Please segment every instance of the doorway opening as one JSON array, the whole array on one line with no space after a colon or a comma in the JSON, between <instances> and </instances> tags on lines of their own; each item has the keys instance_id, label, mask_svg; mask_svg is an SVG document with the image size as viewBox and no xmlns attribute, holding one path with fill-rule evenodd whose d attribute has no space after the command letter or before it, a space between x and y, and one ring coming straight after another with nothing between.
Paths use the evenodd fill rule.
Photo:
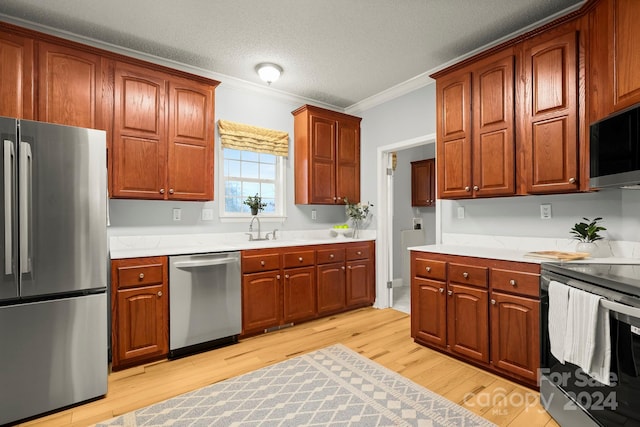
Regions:
<instances>
[{"instance_id":1,"label":"doorway opening","mask_svg":"<svg viewBox=\"0 0 640 427\"><path fill-rule=\"evenodd\" d=\"M398 285L398 277L402 277L399 271L394 272L394 263L397 267L400 263L397 258L402 256L403 252L398 242L401 237L399 230L394 231L394 212L396 208L394 204L394 173L392 165L392 153L398 152L430 144L435 144L435 134L430 134L384 146L378 147L377 158L377 165L378 191L377 198L379 206L377 220L377 269L376 273L377 281L377 289L376 307L381 308L393 307L394 298L394 279ZM436 202L435 213L435 227L432 227L433 236L429 236L430 242L440 242L440 204ZM397 289L406 294L408 299L408 288L402 289ZM399 166L407 169L410 165L404 164ZM406 169L402 172L406 177ZM410 184L410 170L408 180Z\"/></svg>"}]
</instances>

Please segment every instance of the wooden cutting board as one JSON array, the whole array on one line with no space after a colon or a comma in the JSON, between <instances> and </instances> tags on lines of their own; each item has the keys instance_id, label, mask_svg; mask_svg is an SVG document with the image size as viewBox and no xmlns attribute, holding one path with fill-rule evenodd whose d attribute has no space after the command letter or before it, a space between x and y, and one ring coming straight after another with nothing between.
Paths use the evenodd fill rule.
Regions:
<instances>
[{"instance_id":1,"label":"wooden cutting board","mask_svg":"<svg viewBox=\"0 0 640 427\"><path fill-rule=\"evenodd\" d=\"M587 258L591 254L584 252L573 252L551 251L535 251L526 253L525 256L558 260L575 260Z\"/></svg>"}]
</instances>

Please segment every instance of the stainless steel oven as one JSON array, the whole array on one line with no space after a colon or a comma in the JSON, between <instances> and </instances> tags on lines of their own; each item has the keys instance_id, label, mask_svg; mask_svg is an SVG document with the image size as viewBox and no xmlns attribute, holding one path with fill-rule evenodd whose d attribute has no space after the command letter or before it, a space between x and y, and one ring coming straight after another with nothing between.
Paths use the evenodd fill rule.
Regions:
<instances>
[{"instance_id":1,"label":"stainless steel oven","mask_svg":"<svg viewBox=\"0 0 640 427\"><path fill-rule=\"evenodd\" d=\"M557 422L563 426L640 426L640 265L551 263L542 265L541 286L541 348L540 395L541 403ZM561 363L551 352L549 336L549 283L554 280L567 286L601 296L600 306L608 308L609 332L611 347L610 370L610 385L606 385L594 379L577 366L567 362Z\"/></svg>"}]
</instances>

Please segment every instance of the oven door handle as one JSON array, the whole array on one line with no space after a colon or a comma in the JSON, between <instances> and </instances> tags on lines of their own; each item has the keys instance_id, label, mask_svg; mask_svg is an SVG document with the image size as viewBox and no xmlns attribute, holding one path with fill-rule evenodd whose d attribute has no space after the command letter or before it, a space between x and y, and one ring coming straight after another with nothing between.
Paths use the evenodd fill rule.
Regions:
<instances>
[{"instance_id":1,"label":"oven door handle","mask_svg":"<svg viewBox=\"0 0 640 427\"><path fill-rule=\"evenodd\" d=\"M640 309L622 304L614 302L604 299L602 299L600 303L604 307L611 311L627 315L636 319L640 319Z\"/></svg>"}]
</instances>

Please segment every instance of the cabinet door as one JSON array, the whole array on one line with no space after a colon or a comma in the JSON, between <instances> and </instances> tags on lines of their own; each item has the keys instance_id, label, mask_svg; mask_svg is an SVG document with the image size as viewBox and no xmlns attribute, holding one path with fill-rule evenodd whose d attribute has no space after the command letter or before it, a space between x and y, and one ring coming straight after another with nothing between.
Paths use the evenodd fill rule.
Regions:
<instances>
[{"instance_id":1,"label":"cabinet door","mask_svg":"<svg viewBox=\"0 0 640 427\"><path fill-rule=\"evenodd\" d=\"M23 37L0 31L0 116L28 119L34 119L33 106L33 39Z\"/></svg>"},{"instance_id":2,"label":"cabinet door","mask_svg":"<svg viewBox=\"0 0 640 427\"><path fill-rule=\"evenodd\" d=\"M351 203L360 202L360 127L359 122L351 122L345 120L337 122L336 171L336 203L342 203L345 196Z\"/></svg>"},{"instance_id":3,"label":"cabinet door","mask_svg":"<svg viewBox=\"0 0 640 427\"><path fill-rule=\"evenodd\" d=\"M417 340L422 342L434 344L443 348L446 347L447 317L446 314L446 296L445 294L446 286L445 282L436 281L414 277L412 280L411 311L412 337Z\"/></svg>"},{"instance_id":4,"label":"cabinet door","mask_svg":"<svg viewBox=\"0 0 640 427\"><path fill-rule=\"evenodd\" d=\"M160 285L137 288L131 288L117 291L117 339L114 346L113 363L114 367L118 367L132 360L141 359L149 359L167 354L168 350L168 301L165 287Z\"/></svg>"},{"instance_id":5,"label":"cabinet door","mask_svg":"<svg viewBox=\"0 0 640 427\"><path fill-rule=\"evenodd\" d=\"M289 323L309 319L315 317L316 313L316 299L315 270L314 266L284 270L284 280L283 291L284 295L283 316L283 323Z\"/></svg>"},{"instance_id":6,"label":"cabinet door","mask_svg":"<svg viewBox=\"0 0 640 427\"><path fill-rule=\"evenodd\" d=\"M169 104L168 177L168 198L183 200L213 200L214 128L214 90L212 86L183 79L174 78L169 83Z\"/></svg>"},{"instance_id":7,"label":"cabinet door","mask_svg":"<svg viewBox=\"0 0 640 427\"><path fill-rule=\"evenodd\" d=\"M471 197L471 182L472 178L471 151L471 72L463 72L438 79L436 83L437 127L437 135L438 181L438 198L460 198Z\"/></svg>"},{"instance_id":8,"label":"cabinet door","mask_svg":"<svg viewBox=\"0 0 640 427\"><path fill-rule=\"evenodd\" d=\"M39 42L38 59L38 120L52 123L89 128L102 128L99 118L101 113L100 109L102 104L102 82L101 59L98 55L44 42Z\"/></svg>"},{"instance_id":9,"label":"cabinet door","mask_svg":"<svg viewBox=\"0 0 640 427\"><path fill-rule=\"evenodd\" d=\"M609 32L610 48L613 54L613 62L610 66L613 79L614 111L620 110L640 102L640 65L640 29L637 24L640 20L640 3L636 0L611 0L610 21L613 29Z\"/></svg>"},{"instance_id":10,"label":"cabinet door","mask_svg":"<svg viewBox=\"0 0 640 427\"><path fill-rule=\"evenodd\" d=\"M426 159L419 161L411 162L411 192L412 206L417 207L432 206L435 202L435 193L434 189L435 179L435 159Z\"/></svg>"},{"instance_id":11,"label":"cabinet door","mask_svg":"<svg viewBox=\"0 0 640 427\"><path fill-rule=\"evenodd\" d=\"M347 262L346 277L346 303L347 307L357 306L371 304L373 301L372 295L374 286L373 279L373 268L371 262L367 260L365 261L353 261Z\"/></svg>"},{"instance_id":12,"label":"cabinet door","mask_svg":"<svg viewBox=\"0 0 640 427\"><path fill-rule=\"evenodd\" d=\"M539 301L529 298L493 292L491 303L491 345L492 363L495 367L536 382L540 358Z\"/></svg>"},{"instance_id":13,"label":"cabinet door","mask_svg":"<svg viewBox=\"0 0 640 427\"><path fill-rule=\"evenodd\" d=\"M281 278L278 271L271 271L262 273L244 274L242 282L242 306L243 334L259 331L280 325L281 316L281 293L280 284Z\"/></svg>"},{"instance_id":14,"label":"cabinet door","mask_svg":"<svg viewBox=\"0 0 640 427\"><path fill-rule=\"evenodd\" d=\"M514 98L514 77L515 57L511 54L505 55L499 58L492 57L480 64L473 71L473 146L472 150L473 188L474 197L482 197L515 194L515 153Z\"/></svg>"},{"instance_id":15,"label":"cabinet door","mask_svg":"<svg viewBox=\"0 0 640 427\"><path fill-rule=\"evenodd\" d=\"M488 291L468 286L456 285L449 283L447 307L448 345L452 351L473 359L484 362L489 362L489 328L488 305Z\"/></svg>"},{"instance_id":16,"label":"cabinet door","mask_svg":"<svg viewBox=\"0 0 640 427\"><path fill-rule=\"evenodd\" d=\"M318 314L329 312L338 311L344 309L345 305L346 292L345 287L345 265L342 263L334 263L330 264L320 265L317 268L317 294Z\"/></svg>"},{"instance_id":17,"label":"cabinet door","mask_svg":"<svg viewBox=\"0 0 640 427\"><path fill-rule=\"evenodd\" d=\"M144 199L166 199L166 162L167 147L165 119L166 75L124 63L117 63L115 67L113 153L113 196Z\"/></svg>"},{"instance_id":18,"label":"cabinet door","mask_svg":"<svg viewBox=\"0 0 640 427\"><path fill-rule=\"evenodd\" d=\"M335 193L336 187L336 121L319 116L311 115L311 178L311 203L326 204L334 204L338 198Z\"/></svg>"},{"instance_id":19,"label":"cabinet door","mask_svg":"<svg viewBox=\"0 0 640 427\"><path fill-rule=\"evenodd\" d=\"M549 193L574 191L578 189L578 139L577 78L578 68L577 45L577 34L574 23L566 33L551 37L545 34L526 41L524 45L524 76L526 88L524 96L525 110L525 127L523 132L525 161L523 166L527 183L526 187L528 193Z\"/></svg>"}]
</instances>

